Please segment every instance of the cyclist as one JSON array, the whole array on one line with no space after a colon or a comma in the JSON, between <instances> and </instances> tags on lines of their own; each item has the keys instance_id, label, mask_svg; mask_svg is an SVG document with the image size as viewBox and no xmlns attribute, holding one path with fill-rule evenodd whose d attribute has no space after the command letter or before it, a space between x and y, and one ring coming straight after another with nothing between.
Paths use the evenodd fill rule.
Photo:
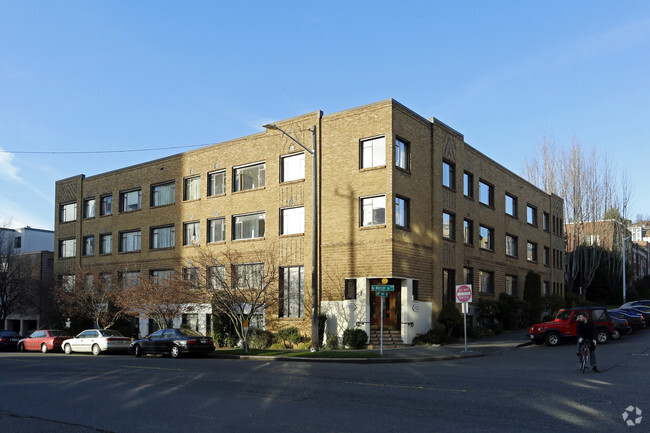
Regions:
<instances>
[{"instance_id":1,"label":"cyclist","mask_svg":"<svg viewBox=\"0 0 650 433\"><path fill-rule=\"evenodd\" d=\"M598 373L599 371L596 365L596 358L595 354L596 342L596 331L594 323L592 321L588 321L585 313L579 313L577 317L577 323L576 330L578 338L577 347L577 356L580 357L580 347L583 342L589 349L589 356L592 369L594 372Z\"/></svg>"}]
</instances>

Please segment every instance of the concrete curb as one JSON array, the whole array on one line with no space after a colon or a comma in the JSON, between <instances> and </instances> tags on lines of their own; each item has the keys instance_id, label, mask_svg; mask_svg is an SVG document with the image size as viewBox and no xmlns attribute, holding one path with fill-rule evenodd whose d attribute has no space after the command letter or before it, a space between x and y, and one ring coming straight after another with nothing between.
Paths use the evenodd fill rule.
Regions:
<instances>
[{"instance_id":1,"label":"concrete curb","mask_svg":"<svg viewBox=\"0 0 650 433\"><path fill-rule=\"evenodd\" d=\"M478 352L477 353L454 355L443 355L427 357L408 357L398 358L394 357L364 358L318 358L296 357L274 356L258 356L236 355L212 355L213 358L246 360L251 361L263 361L267 362L272 361L302 362L331 363L375 364L376 363L399 363L428 362L454 360L469 358L474 358L488 356L484 353Z\"/></svg>"}]
</instances>

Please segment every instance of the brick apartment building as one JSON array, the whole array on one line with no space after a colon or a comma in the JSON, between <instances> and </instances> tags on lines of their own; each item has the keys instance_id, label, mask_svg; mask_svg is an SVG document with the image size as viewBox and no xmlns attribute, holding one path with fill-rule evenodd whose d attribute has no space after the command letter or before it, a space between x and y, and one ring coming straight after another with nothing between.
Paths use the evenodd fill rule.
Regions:
<instances>
[{"instance_id":1,"label":"brick apartment building","mask_svg":"<svg viewBox=\"0 0 650 433\"><path fill-rule=\"evenodd\" d=\"M541 275L545 293L563 293L563 199L549 195L466 144L462 135L434 118L428 120L392 99L328 115L318 111L275 123L305 145L311 143L311 127L316 125L319 168L318 253L320 310L328 315L328 332L340 335L348 328L376 329L383 314L385 329L398 330L404 343L435 325L435 317L445 302L453 302L456 284L472 283L474 305L480 298L495 299L502 291L521 297L526 273L531 269ZM311 156L279 131L268 131L90 177L79 175L56 182L56 274L63 277L70 265L99 266L128 264L137 273L153 275L174 258L190 256L196 242L209 249L246 248L253 242L277 244L282 269L280 283L284 302L265 311L261 323L273 330L296 325L309 336L311 295L310 276L312 259L312 187ZM210 305L202 305L191 314L200 330L209 329ZM396 287L385 300L384 312L370 286L384 282Z\"/></svg>"}]
</instances>

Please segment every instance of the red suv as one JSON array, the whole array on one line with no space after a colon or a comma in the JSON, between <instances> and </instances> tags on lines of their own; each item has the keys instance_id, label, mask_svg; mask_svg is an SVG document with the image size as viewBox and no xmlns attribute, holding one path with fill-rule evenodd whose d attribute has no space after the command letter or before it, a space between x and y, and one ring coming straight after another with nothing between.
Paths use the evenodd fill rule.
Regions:
<instances>
[{"instance_id":1,"label":"red suv","mask_svg":"<svg viewBox=\"0 0 650 433\"><path fill-rule=\"evenodd\" d=\"M560 310L553 321L536 324L530 327L528 335L533 342L537 344L544 342L550 346L555 346L564 338L576 338L576 321L577 315L582 313L587 315L588 319L594 322L596 329L598 343L603 344L607 342L613 331L614 327L605 307L576 307L578 308L564 309Z\"/></svg>"}]
</instances>

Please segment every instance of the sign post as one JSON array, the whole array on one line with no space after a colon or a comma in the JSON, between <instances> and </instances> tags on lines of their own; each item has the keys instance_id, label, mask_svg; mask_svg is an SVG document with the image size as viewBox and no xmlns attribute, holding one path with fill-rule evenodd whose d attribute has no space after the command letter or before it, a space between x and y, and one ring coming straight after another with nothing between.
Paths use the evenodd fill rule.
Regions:
<instances>
[{"instance_id":1,"label":"sign post","mask_svg":"<svg viewBox=\"0 0 650 433\"><path fill-rule=\"evenodd\" d=\"M465 352L467 352L467 325L466 316L469 311L469 304L472 300L472 288L471 284L467 285L466 284L456 286L456 302L462 304L462 308L464 327L464 344Z\"/></svg>"},{"instance_id":2,"label":"sign post","mask_svg":"<svg viewBox=\"0 0 650 433\"><path fill-rule=\"evenodd\" d=\"M375 292L376 296L381 297L380 315L381 313L380 326L380 356L383 356L383 330L384 308L384 298L387 298L389 294L388 292L394 292L394 285L387 285L388 280L385 277L382 281L382 285L371 285L371 291Z\"/></svg>"}]
</instances>

